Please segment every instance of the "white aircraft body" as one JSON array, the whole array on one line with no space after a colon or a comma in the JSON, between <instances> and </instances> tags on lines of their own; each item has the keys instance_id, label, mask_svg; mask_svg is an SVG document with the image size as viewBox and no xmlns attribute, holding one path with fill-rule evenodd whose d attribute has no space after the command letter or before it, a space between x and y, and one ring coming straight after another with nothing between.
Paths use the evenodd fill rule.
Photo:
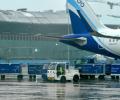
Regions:
<instances>
[{"instance_id":1,"label":"white aircraft body","mask_svg":"<svg viewBox=\"0 0 120 100\"><path fill-rule=\"evenodd\" d=\"M111 57L116 58L120 58L120 29L111 29L107 27L102 23L100 21L96 16L94 12L87 2L85 1L87 0L67 0L67 6L69 13L70 16L73 33L68 35L63 36L60 41L66 44L68 44L77 48L93 52L99 54L100 54ZM101 8L101 10L105 10L103 9Z\"/></svg>"}]
</instances>

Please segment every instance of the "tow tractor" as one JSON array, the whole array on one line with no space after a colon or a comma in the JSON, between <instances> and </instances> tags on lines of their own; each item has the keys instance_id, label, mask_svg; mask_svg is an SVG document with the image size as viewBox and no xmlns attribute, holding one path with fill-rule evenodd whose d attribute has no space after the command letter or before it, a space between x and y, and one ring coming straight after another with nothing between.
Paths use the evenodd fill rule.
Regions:
<instances>
[{"instance_id":1,"label":"tow tractor","mask_svg":"<svg viewBox=\"0 0 120 100\"><path fill-rule=\"evenodd\" d=\"M79 82L80 76L80 74L78 70L70 68L69 63L63 62L53 62L49 64L47 70L46 68L46 72L45 70L43 74L42 72L42 76L43 80L50 81L58 81L62 83L65 83L67 81Z\"/></svg>"}]
</instances>

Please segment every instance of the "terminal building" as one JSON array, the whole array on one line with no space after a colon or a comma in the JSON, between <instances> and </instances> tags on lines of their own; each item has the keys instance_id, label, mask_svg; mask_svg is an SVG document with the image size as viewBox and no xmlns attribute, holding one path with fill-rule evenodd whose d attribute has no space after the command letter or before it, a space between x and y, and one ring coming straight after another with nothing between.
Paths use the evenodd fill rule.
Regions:
<instances>
[{"instance_id":1,"label":"terminal building","mask_svg":"<svg viewBox=\"0 0 120 100\"><path fill-rule=\"evenodd\" d=\"M92 53L77 49L64 44L59 42L60 41L56 39L46 38L41 37L41 34L55 36L63 36L63 35L72 33L69 16L67 12L68 11L55 11L55 12L51 10L42 12L38 11L27 11L27 9L23 8L24 9L19 9L15 11L11 10L0 10L0 55L1 63L4 62L28 61L28 60L33 61L37 61L64 60L69 60L73 61L85 56L93 54ZM118 5L114 5L114 3L111 7L111 2L105 2L96 0L96 1L89 0L89 2L91 6L95 12L97 17L107 26L111 28L120 28L120 14L118 13L117 13L120 8Z\"/></svg>"}]
</instances>

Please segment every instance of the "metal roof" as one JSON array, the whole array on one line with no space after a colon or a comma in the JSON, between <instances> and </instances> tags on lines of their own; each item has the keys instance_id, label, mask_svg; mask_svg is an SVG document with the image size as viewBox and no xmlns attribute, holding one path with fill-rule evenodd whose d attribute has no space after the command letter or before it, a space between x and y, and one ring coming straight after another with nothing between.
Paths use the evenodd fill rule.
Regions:
<instances>
[{"instance_id":1,"label":"metal roof","mask_svg":"<svg viewBox=\"0 0 120 100\"><path fill-rule=\"evenodd\" d=\"M66 11L58 12L36 12L24 11L20 11L4 10L0 10L0 21L14 22L27 23L31 23L42 24L40 23L45 24L53 24L51 23L56 24L66 24L67 22L67 20L66 20L68 17L66 13L64 12Z\"/></svg>"},{"instance_id":2,"label":"metal roof","mask_svg":"<svg viewBox=\"0 0 120 100\"><path fill-rule=\"evenodd\" d=\"M38 11L27 11L27 9L20 9L16 11L10 10L0 10L0 34L9 33L30 33L28 34L36 33L36 34L40 33L44 34L47 33L63 34L68 34L68 28L70 29L69 32L71 32L71 30L69 16L66 12L67 11L57 11L55 12L51 10L42 12ZM114 26L115 28L119 26L120 26L120 13L117 12L120 12L119 6L115 6L112 10L107 3L93 2L94 1L90 2L89 3L95 12L98 17L104 24L109 25L112 27ZM101 8L103 9L105 10L101 10Z\"/></svg>"},{"instance_id":3,"label":"metal roof","mask_svg":"<svg viewBox=\"0 0 120 100\"><path fill-rule=\"evenodd\" d=\"M27 11L27 9L23 8L25 9L18 9L17 11L9 10L0 10L0 21L15 22L23 23L27 23L44 24L68 24L68 18L69 18L67 13L65 12L67 11L59 11L53 12L55 11L49 10L44 12L36 11ZM92 7L96 14L104 24L109 24L120 25L120 13L117 12L120 12L120 6L114 5L113 6L111 10L111 8L107 1L106 2L100 1L95 1L89 0L89 3L91 7Z\"/></svg>"},{"instance_id":4,"label":"metal roof","mask_svg":"<svg viewBox=\"0 0 120 100\"><path fill-rule=\"evenodd\" d=\"M46 12L34 11L26 11L28 10L24 8L22 9L18 9L17 11L9 10L0 10L0 21L15 22L23 23L27 23L44 24L68 24L68 18L69 18L67 13L65 12L67 11L59 11L53 12L52 10L44 11ZM113 2L112 9L111 7L108 3L106 0L106 2L100 1L95 1L89 0L89 3L91 7L92 7L96 14L104 24L111 24L120 25L120 13L117 12L120 12L120 6L116 5L115 6Z\"/></svg>"}]
</instances>

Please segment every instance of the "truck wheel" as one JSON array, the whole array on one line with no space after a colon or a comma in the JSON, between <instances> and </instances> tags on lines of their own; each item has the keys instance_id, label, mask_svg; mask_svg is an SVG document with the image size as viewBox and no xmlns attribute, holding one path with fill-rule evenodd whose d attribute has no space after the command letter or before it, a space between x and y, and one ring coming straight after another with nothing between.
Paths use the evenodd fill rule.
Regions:
<instances>
[{"instance_id":1,"label":"truck wheel","mask_svg":"<svg viewBox=\"0 0 120 100\"><path fill-rule=\"evenodd\" d=\"M79 76L78 75L74 75L73 80L73 82L79 82Z\"/></svg>"},{"instance_id":2,"label":"truck wheel","mask_svg":"<svg viewBox=\"0 0 120 100\"><path fill-rule=\"evenodd\" d=\"M60 80L61 83L66 83L66 77L64 76L62 76Z\"/></svg>"},{"instance_id":3,"label":"truck wheel","mask_svg":"<svg viewBox=\"0 0 120 100\"><path fill-rule=\"evenodd\" d=\"M119 76L116 76L116 80L119 80Z\"/></svg>"},{"instance_id":4,"label":"truck wheel","mask_svg":"<svg viewBox=\"0 0 120 100\"><path fill-rule=\"evenodd\" d=\"M111 79L114 80L115 80L115 76L111 76Z\"/></svg>"}]
</instances>

